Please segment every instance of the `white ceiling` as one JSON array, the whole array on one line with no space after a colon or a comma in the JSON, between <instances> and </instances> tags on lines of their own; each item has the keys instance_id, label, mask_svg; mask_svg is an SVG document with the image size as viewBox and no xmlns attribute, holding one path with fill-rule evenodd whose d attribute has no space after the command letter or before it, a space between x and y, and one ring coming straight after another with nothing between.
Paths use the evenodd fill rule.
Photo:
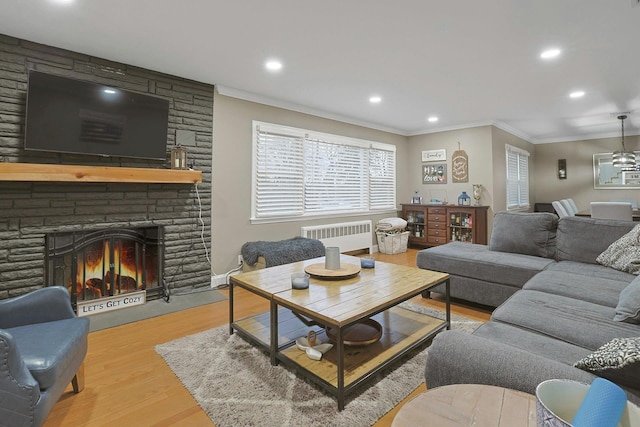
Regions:
<instances>
[{"instance_id":1,"label":"white ceiling","mask_svg":"<svg viewBox=\"0 0 640 427\"><path fill-rule=\"evenodd\" d=\"M75 0L63 6L50 0L0 0L0 33L216 85L227 94L408 135L487 124L494 124L534 143L552 142L620 135L620 122L610 114L627 110L633 112L625 123L625 134L640 134L640 6L634 6L639 0L323 0ZM262 65L269 58L279 58L285 66L279 73L268 73ZM542 50L554 46L563 50L559 58L545 62L538 57ZM587 93L582 99L569 99L568 93L580 89ZM381 103L373 106L367 100L375 93L383 98ZM441 119L433 125L425 119L434 114Z\"/></svg>"}]
</instances>

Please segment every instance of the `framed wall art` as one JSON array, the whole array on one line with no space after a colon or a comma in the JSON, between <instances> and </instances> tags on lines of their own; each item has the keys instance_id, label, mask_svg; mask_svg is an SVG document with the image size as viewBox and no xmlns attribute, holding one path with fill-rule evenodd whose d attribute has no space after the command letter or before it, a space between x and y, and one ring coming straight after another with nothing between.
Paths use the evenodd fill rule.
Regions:
<instances>
[{"instance_id":1,"label":"framed wall art","mask_svg":"<svg viewBox=\"0 0 640 427\"><path fill-rule=\"evenodd\" d=\"M422 151L422 162L442 161L446 161L446 149L439 149L437 150L430 150Z\"/></svg>"},{"instance_id":2,"label":"framed wall art","mask_svg":"<svg viewBox=\"0 0 640 427\"><path fill-rule=\"evenodd\" d=\"M622 168L613 166L612 153L599 153L593 155L593 163L594 185L594 189L619 189L640 188L640 171L634 170L627 171ZM640 152L635 152L638 157Z\"/></svg>"},{"instance_id":3,"label":"framed wall art","mask_svg":"<svg viewBox=\"0 0 640 427\"><path fill-rule=\"evenodd\" d=\"M435 164L422 165L422 172L423 184L447 184L447 163L433 163Z\"/></svg>"},{"instance_id":4,"label":"framed wall art","mask_svg":"<svg viewBox=\"0 0 640 427\"><path fill-rule=\"evenodd\" d=\"M452 182L463 182L465 183L469 181L468 168L468 157L467 153L459 148L459 149L454 152L452 156Z\"/></svg>"}]
</instances>

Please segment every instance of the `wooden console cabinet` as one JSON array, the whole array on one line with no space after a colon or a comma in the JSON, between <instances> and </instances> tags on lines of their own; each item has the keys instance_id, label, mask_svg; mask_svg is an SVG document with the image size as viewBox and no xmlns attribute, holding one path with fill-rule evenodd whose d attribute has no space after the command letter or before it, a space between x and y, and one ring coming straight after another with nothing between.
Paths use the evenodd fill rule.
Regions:
<instances>
[{"instance_id":1,"label":"wooden console cabinet","mask_svg":"<svg viewBox=\"0 0 640 427\"><path fill-rule=\"evenodd\" d=\"M407 230L409 231L409 244L423 247L438 246L453 241L459 241L471 243L488 244L487 231L487 216L488 206L429 205L409 204L402 204L402 218L408 222Z\"/></svg>"}]
</instances>

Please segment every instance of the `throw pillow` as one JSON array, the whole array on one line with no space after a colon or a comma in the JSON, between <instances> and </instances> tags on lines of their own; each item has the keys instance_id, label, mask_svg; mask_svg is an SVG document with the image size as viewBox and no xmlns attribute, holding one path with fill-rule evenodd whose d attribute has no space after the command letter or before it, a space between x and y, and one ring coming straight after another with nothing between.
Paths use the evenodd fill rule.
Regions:
<instances>
[{"instance_id":1,"label":"throw pillow","mask_svg":"<svg viewBox=\"0 0 640 427\"><path fill-rule=\"evenodd\" d=\"M629 232L614 242L603 252L595 260L602 265L622 271L637 275L640 274L640 223Z\"/></svg>"},{"instance_id":2,"label":"throw pillow","mask_svg":"<svg viewBox=\"0 0 640 427\"><path fill-rule=\"evenodd\" d=\"M492 233L489 244L489 250L529 255L550 258L554 258L556 251L556 231L558 220L557 216L551 213L529 213L507 212L499 212L494 216Z\"/></svg>"},{"instance_id":3,"label":"throw pillow","mask_svg":"<svg viewBox=\"0 0 640 427\"><path fill-rule=\"evenodd\" d=\"M616 313L613 320L627 323L640 324L640 276L639 276L631 282L626 288L621 291L616 309Z\"/></svg>"},{"instance_id":4,"label":"throw pillow","mask_svg":"<svg viewBox=\"0 0 640 427\"><path fill-rule=\"evenodd\" d=\"M605 344L589 355L578 361L573 365L577 368L591 372L597 375L610 380L620 385L637 388L640 381L640 337L630 337L626 338L615 338Z\"/></svg>"}]
</instances>

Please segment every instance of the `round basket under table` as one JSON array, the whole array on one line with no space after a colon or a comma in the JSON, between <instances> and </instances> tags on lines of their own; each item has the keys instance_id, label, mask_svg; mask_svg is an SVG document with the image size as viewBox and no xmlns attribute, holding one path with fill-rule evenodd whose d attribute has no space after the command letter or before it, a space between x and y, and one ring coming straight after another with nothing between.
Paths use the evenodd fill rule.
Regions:
<instances>
[{"instance_id":1,"label":"round basket under table","mask_svg":"<svg viewBox=\"0 0 640 427\"><path fill-rule=\"evenodd\" d=\"M376 321L372 319L366 319L344 329L342 333L344 344L350 346L366 346L376 342L382 337L382 326ZM337 341L336 330L329 326L326 329L326 334L328 338L334 341Z\"/></svg>"}]
</instances>

